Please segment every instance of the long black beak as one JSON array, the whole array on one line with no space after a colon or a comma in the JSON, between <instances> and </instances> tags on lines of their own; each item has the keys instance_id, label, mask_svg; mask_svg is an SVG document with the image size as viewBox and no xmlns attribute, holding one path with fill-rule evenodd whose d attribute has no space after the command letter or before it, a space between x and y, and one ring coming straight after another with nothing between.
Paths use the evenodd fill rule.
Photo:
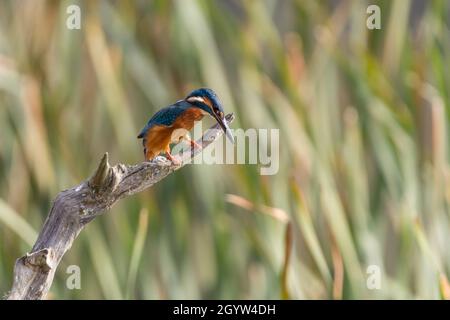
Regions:
<instances>
[{"instance_id":1,"label":"long black beak","mask_svg":"<svg viewBox=\"0 0 450 320\"><path fill-rule=\"evenodd\" d=\"M229 127L227 122L225 118L221 119L218 115L214 114L214 117L219 124L223 130L228 139L234 144L235 142L234 138Z\"/></svg>"}]
</instances>

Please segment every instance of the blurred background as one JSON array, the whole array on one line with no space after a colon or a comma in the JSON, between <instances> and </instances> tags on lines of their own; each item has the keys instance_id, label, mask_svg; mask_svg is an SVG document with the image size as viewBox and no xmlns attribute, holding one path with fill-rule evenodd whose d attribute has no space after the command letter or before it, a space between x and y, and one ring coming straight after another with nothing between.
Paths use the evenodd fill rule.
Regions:
<instances>
[{"instance_id":1,"label":"blurred background","mask_svg":"<svg viewBox=\"0 0 450 320\"><path fill-rule=\"evenodd\" d=\"M51 289L50 299L379 299L450 299L450 221L449 158L447 132L450 114L449 29L450 1L274 1L203 0L171 1L5 1L0 3L0 291L2 295L11 288L14 260L30 250L57 193L89 178L105 151L109 151L111 164L143 161L142 146L135 136L156 110L184 97L192 89L205 86L215 89L228 111L237 114L232 128L280 128L280 170L276 176L261 176L258 165L189 165L146 191L123 200L87 226L62 261ZM81 7L81 30L68 30L66 8L73 3ZM66 287L67 267L74 264L81 268L81 290L70 290ZM368 30L366 8L373 3L381 8L381 30ZM370 270L379 270L381 289L369 290Z\"/></svg>"}]
</instances>

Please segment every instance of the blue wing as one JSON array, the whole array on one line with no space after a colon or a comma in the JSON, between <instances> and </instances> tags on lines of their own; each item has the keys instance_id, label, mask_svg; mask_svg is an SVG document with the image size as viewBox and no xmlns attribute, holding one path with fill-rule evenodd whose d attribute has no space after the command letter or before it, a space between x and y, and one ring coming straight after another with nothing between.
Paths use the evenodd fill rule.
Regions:
<instances>
[{"instance_id":1,"label":"blue wing","mask_svg":"<svg viewBox=\"0 0 450 320\"><path fill-rule=\"evenodd\" d=\"M161 125L168 126L172 125L175 120L185 111L193 105L183 100L180 100L174 104L167 107L163 108L154 114L150 119L144 128L142 129L137 138L144 138L146 133L149 129L155 125Z\"/></svg>"}]
</instances>

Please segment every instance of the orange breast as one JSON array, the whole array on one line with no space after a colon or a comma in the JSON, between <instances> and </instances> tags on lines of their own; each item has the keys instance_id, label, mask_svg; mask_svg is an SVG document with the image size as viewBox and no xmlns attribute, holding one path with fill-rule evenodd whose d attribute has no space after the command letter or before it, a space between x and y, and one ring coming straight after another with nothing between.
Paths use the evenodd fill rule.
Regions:
<instances>
[{"instance_id":1,"label":"orange breast","mask_svg":"<svg viewBox=\"0 0 450 320\"><path fill-rule=\"evenodd\" d=\"M173 128L178 129L182 128L187 130L191 130L193 127L196 121L200 121L204 116L204 114L202 110L198 108L192 108L188 109L184 112L176 119L172 125Z\"/></svg>"},{"instance_id":2,"label":"orange breast","mask_svg":"<svg viewBox=\"0 0 450 320\"><path fill-rule=\"evenodd\" d=\"M184 129L188 131L192 129L196 121L201 120L204 116L203 112L197 108L190 108L181 114L174 122L171 126L157 125L154 126L150 129L148 131L145 138L145 159L150 160L162 152L168 152L170 143L178 139L174 139L173 135L175 130Z\"/></svg>"},{"instance_id":3,"label":"orange breast","mask_svg":"<svg viewBox=\"0 0 450 320\"><path fill-rule=\"evenodd\" d=\"M165 152L169 146L172 132L173 129L171 127L156 125L149 129L145 138L145 156L146 160L150 160L162 152Z\"/></svg>"}]
</instances>

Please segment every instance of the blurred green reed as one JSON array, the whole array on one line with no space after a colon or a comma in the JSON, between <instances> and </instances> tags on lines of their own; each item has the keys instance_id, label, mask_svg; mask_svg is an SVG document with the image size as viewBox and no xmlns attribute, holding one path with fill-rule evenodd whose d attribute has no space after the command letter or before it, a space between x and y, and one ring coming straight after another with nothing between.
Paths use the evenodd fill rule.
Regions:
<instances>
[{"instance_id":1,"label":"blurred green reed","mask_svg":"<svg viewBox=\"0 0 450 320\"><path fill-rule=\"evenodd\" d=\"M206 298L377 299L449 298L450 249L448 138L450 76L449 1L238 1L58 1L0 1L0 271L0 293L10 289L14 260L29 250L57 193L88 178L106 150L111 154L111 162L142 162L142 148L134 136L157 109L183 97L193 88L207 86L217 91L227 111L237 113L233 128L280 128L280 172L273 176L260 176L257 165L199 165L184 168L145 192L121 201L107 214L89 225L64 258L52 287L50 299L115 299ZM68 30L65 26L67 5L80 4L82 11L82 30ZM370 3L381 6L382 30L366 29L366 8ZM81 266L81 290L68 290L65 285L67 266L74 264ZM382 278L380 290L369 290L366 285L368 265L380 266Z\"/></svg>"}]
</instances>

